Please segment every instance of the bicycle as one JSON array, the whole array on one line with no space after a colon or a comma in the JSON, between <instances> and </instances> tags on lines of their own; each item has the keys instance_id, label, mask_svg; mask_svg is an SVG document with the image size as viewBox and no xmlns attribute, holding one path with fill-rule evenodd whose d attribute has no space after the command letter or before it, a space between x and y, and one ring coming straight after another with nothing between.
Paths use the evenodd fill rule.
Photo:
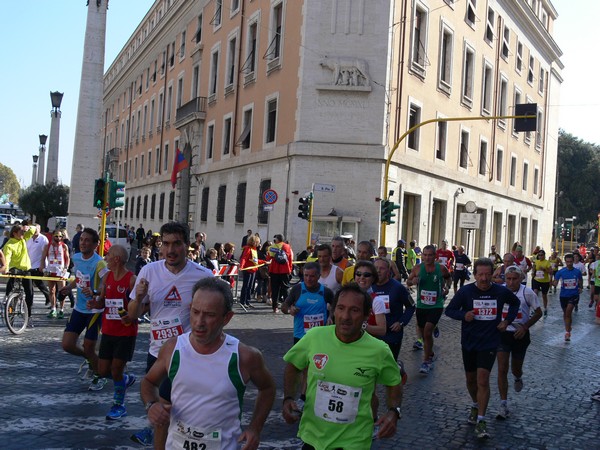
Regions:
<instances>
[{"instance_id":1,"label":"bicycle","mask_svg":"<svg viewBox=\"0 0 600 450\"><path fill-rule=\"evenodd\" d=\"M13 282L13 285L9 295L5 299L3 306L3 315L7 328L12 334L17 335L24 332L29 322L29 311L25 299L25 292L22 285L22 278L12 278ZM12 269L8 272L12 275L27 275L27 272L15 269Z\"/></svg>"}]
</instances>

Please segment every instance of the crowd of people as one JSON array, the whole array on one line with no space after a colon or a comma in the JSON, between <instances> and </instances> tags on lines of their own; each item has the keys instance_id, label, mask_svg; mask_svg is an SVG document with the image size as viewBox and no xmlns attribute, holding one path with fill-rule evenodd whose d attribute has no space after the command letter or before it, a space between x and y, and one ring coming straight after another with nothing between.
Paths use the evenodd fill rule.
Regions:
<instances>
[{"instance_id":1,"label":"crowd of people","mask_svg":"<svg viewBox=\"0 0 600 450\"><path fill-rule=\"evenodd\" d=\"M248 309L258 302L269 302L273 312L293 315L293 331L285 361L282 414L286 423L300 422L298 434L305 450L333 448L369 448L372 439L389 438L396 433L407 375L400 357L404 333L414 315L417 339L411 347L424 353L419 373L425 377L433 370L436 357L434 342L440 335L438 324L443 314L461 322L462 357L470 406L467 419L481 440L489 437L486 417L491 396L490 375L497 360L499 404L496 420L510 417L508 371L514 376L513 391L519 393L524 389L523 361L531 341L529 329L548 314L548 293L560 285L559 295L565 327L564 341L569 342L573 331L572 318L588 276L591 306L598 303L600 292L600 266L597 271L598 248L559 257L554 251L548 260L544 250L536 247L529 258L518 243L502 257L493 245L488 256L471 260L461 245L450 248L445 240L438 247L400 240L388 257L388 249L371 241L353 242L349 236L335 236L330 243L311 246L294 258L292 248L281 233L263 243L259 235L248 229L237 255L234 242L217 243L207 248L205 232L197 232L192 243L187 225L175 222L165 223L157 233L127 226L130 243L137 242L138 254L133 272L126 267L131 256L121 244L104 247L104 258L99 253L100 236L96 230L78 225L72 244L63 229L45 236L37 225L24 223L13 226L0 257L3 273L15 268L27 273L54 277L47 285L41 280L23 279L28 308L32 308L34 283L45 296L50 318L64 318L64 300L76 290L62 340L63 350L81 359L91 391L100 391L112 379L113 399L106 420L119 420L127 415L126 392L138 379L126 369L133 357L140 321L148 314L150 329L145 377L141 381L141 396L148 414L148 426L131 436L134 441L157 448L234 448L255 449L276 396L276 386L260 351L243 343L223 330L233 316L233 277L220 269L233 266L239 270L242 286L237 302ZM240 416L246 384L253 383L258 391L249 425L241 429ZM294 267L300 267L298 284L291 285ZM378 399L377 385L385 386L385 399ZM600 401L600 390L591 397ZM69 271L75 276L66 281Z\"/></svg>"}]
</instances>

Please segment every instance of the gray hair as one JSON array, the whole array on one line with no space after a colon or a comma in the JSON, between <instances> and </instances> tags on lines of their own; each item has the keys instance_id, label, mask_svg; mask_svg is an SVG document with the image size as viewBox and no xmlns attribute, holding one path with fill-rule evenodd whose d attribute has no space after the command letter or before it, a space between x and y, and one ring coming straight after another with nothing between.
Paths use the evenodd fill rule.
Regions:
<instances>
[{"instance_id":1,"label":"gray hair","mask_svg":"<svg viewBox=\"0 0 600 450\"><path fill-rule=\"evenodd\" d=\"M232 311L233 303L233 295L229 283L215 277L209 277L198 280L193 288L192 299L199 290L219 293L222 295L225 314Z\"/></svg>"}]
</instances>

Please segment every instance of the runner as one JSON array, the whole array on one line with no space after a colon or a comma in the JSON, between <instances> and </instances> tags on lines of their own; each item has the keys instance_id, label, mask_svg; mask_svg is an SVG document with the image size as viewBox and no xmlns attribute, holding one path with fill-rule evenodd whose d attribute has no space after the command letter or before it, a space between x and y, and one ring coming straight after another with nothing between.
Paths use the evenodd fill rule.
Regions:
<instances>
[{"instance_id":1,"label":"runner","mask_svg":"<svg viewBox=\"0 0 600 450\"><path fill-rule=\"evenodd\" d=\"M258 449L261 431L274 401L276 389L274 381L266 366L260 351L223 332L224 326L228 324L234 314L232 310L233 298L230 287L226 282L215 278L205 278L197 282L193 288L193 299L191 305L191 330L182 335L169 339L161 348L158 358L141 383L141 394L150 422L157 428L168 426L167 449L213 449L234 450L240 448L237 444L245 441L244 450ZM253 383L257 389L254 412L249 424L243 432L241 428L243 394L249 381ZM159 397L159 387L164 379L171 379L171 405L165 405Z\"/></svg>"},{"instance_id":2,"label":"runner","mask_svg":"<svg viewBox=\"0 0 600 450\"><path fill-rule=\"evenodd\" d=\"M533 260L533 275L532 288L537 296L541 290L544 310L544 316L547 316L548 302L548 293L550 285L552 273L552 265L550 261L545 258L545 251L542 249L537 252L537 258Z\"/></svg>"},{"instance_id":3,"label":"runner","mask_svg":"<svg viewBox=\"0 0 600 450\"><path fill-rule=\"evenodd\" d=\"M564 258L566 266L559 270L556 274L553 282L553 286L557 286L559 280L562 280L560 293L559 295L561 307L563 311L563 317L565 328L565 334L564 338L565 342L571 341L572 325L572 312L579 301L579 297L583 288L583 276L579 269L574 268L574 258L573 254L567 254Z\"/></svg>"},{"instance_id":4,"label":"runner","mask_svg":"<svg viewBox=\"0 0 600 450\"><path fill-rule=\"evenodd\" d=\"M499 410L496 419L506 419L509 415L508 400L508 373L510 365L514 379L514 392L520 392L523 388L523 364L526 351L530 343L530 334L529 330L542 316L542 311L539 304L538 296L530 289L520 284L524 275L518 266L507 267L505 275L506 281L506 287L520 299L520 306L517 317L501 336L501 342L497 352L498 366L498 385L501 401ZM503 319L508 313L508 305L504 304Z\"/></svg>"}]
</instances>

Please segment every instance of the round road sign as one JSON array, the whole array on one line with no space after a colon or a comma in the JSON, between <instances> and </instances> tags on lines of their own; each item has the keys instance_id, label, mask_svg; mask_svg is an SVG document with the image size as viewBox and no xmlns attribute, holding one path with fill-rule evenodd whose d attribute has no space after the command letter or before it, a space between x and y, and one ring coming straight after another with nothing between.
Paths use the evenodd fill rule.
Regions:
<instances>
[{"instance_id":1,"label":"round road sign","mask_svg":"<svg viewBox=\"0 0 600 450\"><path fill-rule=\"evenodd\" d=\"M276 203L277 199L278 199L278 195L275 190L269 189L268 189L263 192L263 200L265 204L271 205L275 203Z\"/></svg>"}]
</instances>

